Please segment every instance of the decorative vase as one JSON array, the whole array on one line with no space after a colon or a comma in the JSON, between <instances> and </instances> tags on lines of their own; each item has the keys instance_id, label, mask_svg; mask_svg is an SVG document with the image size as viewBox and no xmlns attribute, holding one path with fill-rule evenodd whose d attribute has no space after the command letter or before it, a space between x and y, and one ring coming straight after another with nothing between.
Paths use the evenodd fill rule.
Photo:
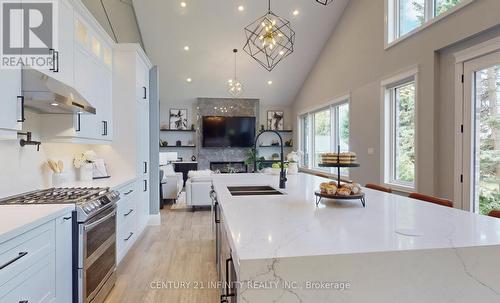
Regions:
<instances>
[{"instance_id":1,"label":"decorative vase","mask_svg":"<svg viewBox=\"0 0 500 303\"><path fill-rule=\"evenodd\" d=\"M65 173L53 173L52 176L52 186L55 187L61 187L67 180L67 174Z\"/></svg>"},{"instance_id":2,"label":"decorative vase","mask_svg":"<svg viewBox=\"0 0 500 303\"><path fill-rule=\"evenodd\" d=\"M290 163L289 162L288 167L287 173L290 174L297 174L298 172L298 163Z\"/></svg>"},{"instance_id":3,"label":"decorative vase","mask_svg":"<svg viewBox=\"0 0 500 303\"><path fill-rule=\"evenodd\" d=\"M92 181L93 179L93 164L91 163L87 163L83 165L82 165L79 170L79 177L80 181Z\"/></svg>"}]
</instances>

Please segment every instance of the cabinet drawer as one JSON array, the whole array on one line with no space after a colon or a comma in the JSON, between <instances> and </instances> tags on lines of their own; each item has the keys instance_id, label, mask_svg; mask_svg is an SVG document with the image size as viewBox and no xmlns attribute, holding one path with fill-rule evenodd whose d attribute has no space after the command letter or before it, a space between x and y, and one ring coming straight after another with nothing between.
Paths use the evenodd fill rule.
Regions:
<instances>
[{"instance_id":1,"label":"cabinet drawer","mask_svg":"<svg viewBox=\"0 0 500 303\"><path fill-rule=\"evenodd\" d=\"M137 224L136 220L137 217L135 213L132 213L126 223L121 225L117 227L117 237L116 241L117 249L117 262L118 264L126 254L135 241L137 237Z\"/></svg>"},{"instance_id":2,"label":"cabinet drawer","mask_svg":"<svg viewBox=\"0 0 500 303\"><path fill-rule=\"evenodd\" d=\"M0 286L12 279L28 268L39 262L40 259L55 251L55 230L54 221L51 221L12 239L0 244Z\"/></svg>"},{"instance_id":3,"label":"cabinet drawer","mask_svg":"<svg viewBox=\"0 0 500 303\"><path fill-rule=\"evenodd\" d=\"M135 194L136 190L135 186L135 182L132 182L128 184L117 189L117 190L120 194L120 199L125 200L129 198L131 196Z\"/></svg>"},{"instance_id":4,"label":"cabinet drawer","mask_svg":"<svg viewBox=\"0 0 500 303\"><path fill-rule=\"evenodd\" d=\"M4 285L0 287L0 302L11 302L15 303L20 302L30 302L43 303L54 302L55 298L55 259L54 252L42 258L38 262Z\"/></svg>"},{"instance_id":5,"label":"cabinet drawer","mask_svg":"<svg viewBox=\"0 0 500 303\"><path fill-rule=\"evenodd\" d=\"M122 226L128 224L135 216L137 212L136 202L135 199L136 195L134 195L124 200L120 200L118 204L117 211L117 226Z\"/></svg>"}]
</instances>

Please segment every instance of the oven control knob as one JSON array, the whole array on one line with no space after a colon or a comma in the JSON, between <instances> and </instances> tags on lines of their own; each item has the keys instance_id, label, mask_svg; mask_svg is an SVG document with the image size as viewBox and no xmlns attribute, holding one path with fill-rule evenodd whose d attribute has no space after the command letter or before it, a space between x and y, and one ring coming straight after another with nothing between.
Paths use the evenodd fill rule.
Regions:
<instances>
[{"instance_id":1,"label":"oven control knob","mask_svg":"<svg viewBox=\"0 0 500 303\"><path fill-rule=\"evenodd\" d=\"M89 206L84 206L83 209L86 213L89 213L91 210Z\"/></svg>"}]
</instances>

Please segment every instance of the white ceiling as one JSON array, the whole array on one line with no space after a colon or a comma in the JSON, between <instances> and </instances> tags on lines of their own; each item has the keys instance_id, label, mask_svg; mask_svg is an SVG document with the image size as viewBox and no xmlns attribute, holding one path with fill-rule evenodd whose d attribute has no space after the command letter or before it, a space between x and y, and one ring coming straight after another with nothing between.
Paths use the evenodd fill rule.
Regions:
<instances>
[{"instance_id":1,"label":"white ceiling","mask_svg":"<svg viewBox=\"0 0 500 303\"><path fill-rule=\"evenodd\" d=\"M244 27L267 12L267 0L184 0L188 6L182 8L180 4L181 0L134 0L133 2L146 50L153 64L158 65L160 70L160 81L161 101L174 104L190 103L198 97L231 97L227 91L227 81L233 77L233 49L238 48L237 78L243 83L245 90L239 97L261 99L262 103L272 105L286 105L292 103L347 4L348 0L336 0L334 4L325 7L313 0L272 0L271 7L273 12L290 21L296 33L295 51L285 59L270 73L242 50L245 40ZM242 13L237 9L242 4L245 9ZM293 16L293 10L299 10L299 15ZM186 78L191 78L193 82L187 83ZM188 44L189 52L183 49ZM274 84L268 85L270 79Z\"/></svg>"}]
</instances>

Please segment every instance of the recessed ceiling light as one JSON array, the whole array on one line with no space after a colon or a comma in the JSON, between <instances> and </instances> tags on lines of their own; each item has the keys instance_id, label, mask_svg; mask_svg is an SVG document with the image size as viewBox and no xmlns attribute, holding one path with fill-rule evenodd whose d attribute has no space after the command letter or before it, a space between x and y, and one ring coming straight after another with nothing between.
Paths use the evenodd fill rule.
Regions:
<instances>
[{"instance_id":1,"label":"recessed ceiling light","mask_svg":"<svg viewBox=\"0 0 500 303\"><path fill-rule=\"evenodd\" d=\"M185 8L187 5L187 3L183 1L181 2L180 3L181 7Z\"/></svg>"},{"instance_id":2,"label":"recessed ceiling light","mask_svg":"<svg viewBox=\"0 0 500 303\"><path fill-rule=\"evenodd\" d=\"M294 16L300 15L298 14L300 13L299 10L294 10L293 13Z\"/></svg>"},{"instance_id":3,"label":"recessed ceiling light","mask_svg":"<svg viewBox=\"0 0 500 303\"><path fill-rule=\"evenodd\" d=\"M54 102L55 103L51 103L51 106L59 106L59 104Z\"/></svg>"},{"instance_id":4,"label":"recessed ceiling light","mask_svg":"<svg viewBox=\"0 0 500 303\"><path fill-rule=\"evenodd\" d=\"M273 83L273 81L269 80L267 83L268 85L272 85Z\"/></svg>"},{"instance_id":5,"label":"recessed ceiling light","mask_svg":"<svg viewBox=\"0 0 500 303\"><path fill-rule=\"evenodd\" d=\"M188 46L184 46L184 50L187 51L191 50L190 49L190 47Z\"/></svg>"},{"instance_id":6,"label":"recessed ceiling light","mask_svg":"<svg viewBox=\"0 0 500 303\"><path fill-rule=\"evenodd\" d=\"M245 10L245 7L243 5L239 5L241 6L238 6L238 10L241 12Z\"/></svg>"},{"instance_id":7,"label":"recessed ceiling light","mask_svg":"<svg viewBox=\"0 0 500 303\"><path fill-rule=\"evenodd\" d=\"M191 78L187 78L186 80L189 84L190 82L191 84L192 80Z\"/></svg>"}]
</instances>

